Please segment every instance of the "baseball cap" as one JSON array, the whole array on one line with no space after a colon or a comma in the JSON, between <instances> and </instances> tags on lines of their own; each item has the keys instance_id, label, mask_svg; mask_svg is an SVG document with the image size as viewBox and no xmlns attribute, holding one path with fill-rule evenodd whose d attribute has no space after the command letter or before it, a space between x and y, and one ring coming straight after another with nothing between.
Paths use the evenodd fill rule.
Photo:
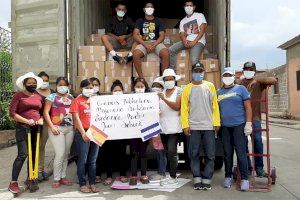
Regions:
<instances>
[{"instance_id":1,"label":"baseball cap","mask_svg":"<svg viewBox=\"0 0 300 200\"><path fill-rule=\"evenodd\" d=\"M256 70L256 64L253 62L249 61L245 63L244 62L244 66L243 69L247 68L251 68L255 70Z\"/></svg>"},{"instance_id":2,"label":"baseball cap","mask_svg":"<svg viewBox=\"0 0 300 200\"><path fill-rule=\"evenodd\" d=\"M192 66L192 70L201 69L201 70L205 70L205 68L203 64L199 62L198 62Z\"/></svg>"},{"instance_id":3,"label":"baseball cap","mask_svg":"<svg viewBox=\"0 0 300 200\"><path fill-rule=\"evenodd\" d=\"M224 69L224 73L223 71L222 76L225 74L228 74L235 75L235 70L231 67L225 67Z\"/></svg>"}]
</instances>

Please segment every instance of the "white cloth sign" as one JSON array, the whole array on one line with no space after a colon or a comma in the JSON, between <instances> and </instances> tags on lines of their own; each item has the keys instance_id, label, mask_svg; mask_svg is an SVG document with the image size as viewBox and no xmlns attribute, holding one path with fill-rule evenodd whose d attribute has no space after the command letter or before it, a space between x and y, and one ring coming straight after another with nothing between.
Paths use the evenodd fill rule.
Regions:
<instances>
[{"instance_id":1,"label":"white cloth sign","mask_svg":"<svg viewBox=\"0 0 300 200\"><path fill-rule=\"evenodd\" d=\"M156 93L144 93L142 94L135 94L113 95L95 96L91 98L90 106L91 110L91 124L99 129L108 135L108 140L126 139L137 138L142 138L143 140L147 140L159 134L161 130L159 123L159 99Z\"/></svg>"}]
</instances>

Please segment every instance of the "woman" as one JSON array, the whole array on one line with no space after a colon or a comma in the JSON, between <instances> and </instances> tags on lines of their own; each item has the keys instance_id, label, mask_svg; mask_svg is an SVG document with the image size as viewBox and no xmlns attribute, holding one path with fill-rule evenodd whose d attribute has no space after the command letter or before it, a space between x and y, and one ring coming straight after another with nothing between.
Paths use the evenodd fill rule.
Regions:
<instances>
[{"instance_id":1,"label":"woman","mask_svg":"<svg viewBox=\"0 0 300 200\"><path fill-rule=\"evenodd\" d=\"M41 126L41 135L39 151L39 166L38 181L41 182L47 180L48 180L48 176L44 170L45 164L45 148L48 138L48 127L46 123L45 122L43 126ZM42 88L37 89L37 91L42 97L44 102L45 102L45 98L54 92L49 87L49 75L43 71L39 73L38 76L43 79L43 83L41 87Z\"/></svg>"},{"instance_id":2,"label":"woman","mask_svg":"<svg viewBox=\"0 0 300 200\"><path fill-rule=\"evenodd\" d=\"M80 87L82 92L83 93L73 100L70 109L70 114L71 112L75 128L75 134L74 139L76 144L76 148L78 152L77 170L77 174L79 181L80 191L84 193L88 193L92 192L95 193L99 192L95 185L96 171L96 161L98 154L99 146L93 142L91 142L87 136L86 132L90 126L91 115L90 114L90 98L94 93L94 88L91 81L89 79L85 79L80 83ZM86 164L88 169L88 180L89 184L88 186L85 179L86 171Z\"/></svg>"},{"instance_id":3,"label":"woman","mask_svg":"<svg viewBox=\"0 0 300 200\"><path fill-rule=\"evenodd\" d=\"M176 81L180 80L180 76L175 74L174 69L165 69L161 78L164 83L164 88L163 92L157 94L160 98L160 122L162 130L161 138L164 148L164 149L158 151L158 162L159 174L161 177L160 181L160 185L164 186L167 185L177 184L178 182L176 174L178 162L177 147L177 137L182 131L180 118L181 98L182 88L175 86ZM167 155L170 163L170 177L166 177Z\"/></svg>"},{"instance_id":4,"label":"woman","mask_svg":"<svg viewBox=\"0 0 300 200\"><path fill-rule=\"evenodd\" d=\"M152 84L151 88L151 92L154 92L159 93L163 91L164 87L164 82L160 80L162 79L159 77L155 79Z\"/></svg>"},{"instance_id":5,"label":"woman","mask_svg":"<svg viewBox=\"0 0 300 200\"><path fill-rule=\"evenodd\" d=\"M114 163L116 165L120 172L120 180L123 184L124 183L128 182L128 178L126 176L127 167L126 162L126 152L127 140L110 140L105 142L101 148L101 155L103 155L103 162L106 164L105 169L107 177L103 183L105 185L111 185L113 182L112 176ZM118 80L117 80L115 81L114 81L111 87L111 91L113 95L122 95L124 90L122 83ZM97 164L100 165L100 163Z\"/></svg>"},{"instance_id":6,"label":"woman","mask_svg":"<svg viewBox=\"0 0 300 200\"><path fill-rule=\"evenodd\" d=\"M69 87L69 83L66 77L59 77L56 81L56 85L57 89L56 93L51 93L46 99L44 109L44 118L48 125L48 132L50 140L54 148L55 154L53 170L54 177L54 181L52 184L52 188L57 188L61 185L71 186L72 182L66 178L66 173L68 162L68 157L73 140L74 136L72 116L69 112L70 106L73 99L73 96L68 93Z\"/></svg>"},{"instance_id":7,"label":"woman","mask_svg":"<svg viewBox=\"0 0 300 200\"><path fill-rule=\"evenodd\" d=\"M35 164L35 154L37 134L39 125L43 126L43 118L41 114L42 113L43 101L42 97L35 90L40 88L43 82L43 81L40 77L36 76L31 71L22 76L17 79L16 84L20 91L16 93L13 97L10 107L10 116L15 120L16 124L16 137L18 152L18 154L14 162L12 172L12 179L8 188L12 193L17 194L21 192L20 188L18 184L18 178L24 162L28 155L28 133L31 132L31 137L33 165ZM28 180L24 182L29 188L31 192L33 192L39 189L36 181L28 181Z\"/></svg>"},{"instance_id":8,"label":"woman","mask_svg":"<svg viewBox=\"0 0 300 200\"><path fill-rule=\"evenodd\" d=\"M96 95L100 95L100 88L101 84L99 79L95 77L91 77L93 78L90 78L90 82L92 83L94 90L94 92Z\"/></svg>"},{"instance_id":9,"label":"woman","mask_svg":"<svg viewBox=\"0 0 300 200\"><path fill-rule=\"evenodd\" d=\"M146 151L148 143L149 142L143 142L142 139L138 138L139 139L132 139L130 140L131 160L131 176L129 181L129 185L137 185L137 165L138 159L140 156L141 162L141 176L140 180L142 184L147 184L149 183L149 179L147 175L146 176L147 170L147 162ZM149 92L150 90L146 81L142 78L138 78L134 81L133 88L134 93L142 93Z\"/></svg>"},{"instance_id":10,"label":"woman","mask_svg":"<svg viewBox=\"0 0 300 200\"><path fill-rule=\"evenodd\" d=\"M249 190L248 171L247 161L246 146L246 137L251 134L252 130L252 112L251 107L250 96L247 90L244 86L235 84L235 71L231 68L225 68L225 71L222 75L222 80L224 84L222 88L218 90L218 98L219 106L221 114L221 130L223 145L224 153L225 169L225 173L224 188L231 188L231 182L234 150L235 148L240 173L242 181L241 182L241 190L245 191Z\"/></svg>"}]
</instances>

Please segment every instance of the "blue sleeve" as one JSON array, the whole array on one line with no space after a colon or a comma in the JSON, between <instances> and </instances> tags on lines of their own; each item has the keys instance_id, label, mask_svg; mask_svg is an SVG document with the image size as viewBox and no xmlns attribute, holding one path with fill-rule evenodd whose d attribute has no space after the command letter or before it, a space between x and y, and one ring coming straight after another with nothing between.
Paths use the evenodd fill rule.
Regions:
<instances>
[{"instance_id":1,"label":"blue sleeve","mask_svg":"<svg viewBox=\"0 0 300 200\"><path fill-rule=\"evenodd\" d=\"M245 86L240 85L240 91L243 101L249 100L250 99L250 95L248 91Z\"/></svg>"},{"instance_id":2,"label":"blue sleeve","mask_svg":"<svg viewBox=\"0 0 300 200\"><path fill-rule=\"evenodd\" d=\"M137 20L135 24L135 28L141 30L143 25L143 18L142 20L141 18Z\"/></svg>"},{"instance_id":3,"label":"blue sleeve","mask_svg":"<svg viewBox=\"0 0 300 200\"><path fill-rule=\"evenodd\" d=\"M54 102L55 94L56 93L53 93L49 95L46 97L46 100L50 101L52 104Z\"/></svg>"}]
</instances>

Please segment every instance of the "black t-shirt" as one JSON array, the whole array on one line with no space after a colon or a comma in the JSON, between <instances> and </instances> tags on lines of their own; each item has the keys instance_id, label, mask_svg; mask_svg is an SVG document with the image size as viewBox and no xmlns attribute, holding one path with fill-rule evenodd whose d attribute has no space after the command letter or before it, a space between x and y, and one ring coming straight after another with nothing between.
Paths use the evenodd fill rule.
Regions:
<instances>
[{"instance_id":1,"label":"black t-shirt","mask_svg":"<svg viewBox=\"0 0 300 200\"><path fill-rule=\"evenodd\" d=\"M134 28L134 23L132 19L130 17L124 16L123 20L119 21L117 17L115 15L113 18L112 17L106 26L105 29L105 33L111 33L117 36L127 35L132 33Z\"/></svg>"},{"instance_id":2,"label":"black t-shirt","mask_svg":"<svg viewBox=\"0 0 300 200\"><path fill-rule=\"evenodd\" d=\"M165 28L163 24L159 18L154 18L153 20L149 20L141 18L136 21L135 28L140 30L140 34L142 37L144 41L157 40L159 37L159 32L164 31L165 31Z\"/></svg>"}]
</instances>

